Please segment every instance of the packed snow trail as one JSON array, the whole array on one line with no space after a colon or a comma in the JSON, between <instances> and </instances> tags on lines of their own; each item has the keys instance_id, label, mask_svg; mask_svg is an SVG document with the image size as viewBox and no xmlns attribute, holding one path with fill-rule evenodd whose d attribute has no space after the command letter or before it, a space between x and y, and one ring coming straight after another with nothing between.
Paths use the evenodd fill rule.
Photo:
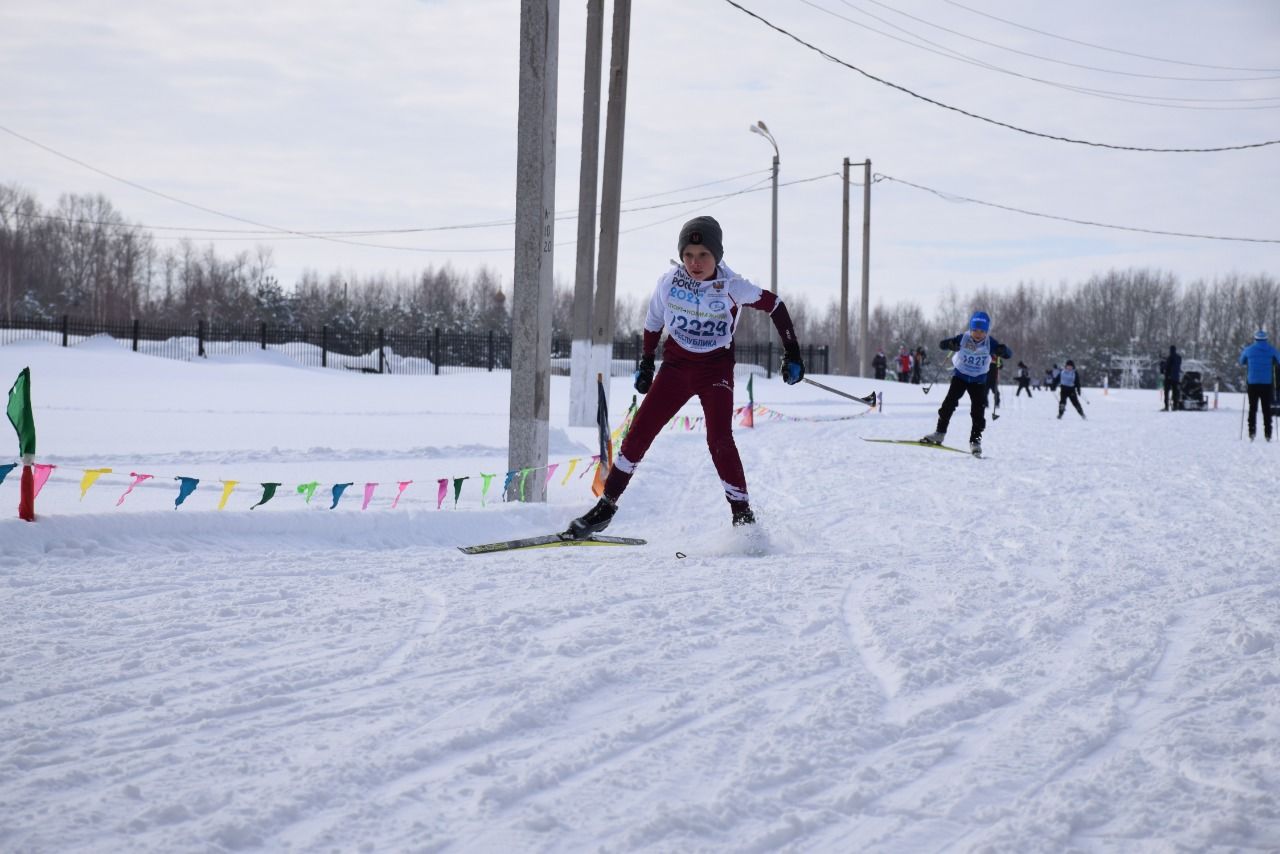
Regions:
<instances>
[{"instance_id":1,"label":"packed snow trail","mask_svg":"<svg viewBox=\"0 0 1280 854\"><path fill-rule=\"evenodd\" d=\"M1156 413L1154 392L1088 392L1090 420L1056 421L1056 402L1038 397L1004 409L983 440L992 460L861 442L858 437L914 438L931 429L938 398L885 382L886 411L850 421L762 420L737 434L760 526L734 530L700 432L665 431L652 446L607 533L648 538L648 546L465 556L455 546L559 529L592 501L587 487L551 489L549 503L435 510L434 492L391 511L279 502L257 510L176 510L159 486L115 509L113 492L81 501L74 482L50 481L40 522L0 521L0 848L13 851L196 850L1007 851L1264 850L1280 848L1280 791L1277 536L1246 509L1274 492L1280 448L1238 441L1239 396L1210 413ZM185 439L208 465L354 479L362 462L436 472L439 458L403 454L400 448L461 445L449 411L434 417L406 389L468 414L467 443L496 448L505 432L504 375L392 382L264 366L248 401L274 444L302 401L274 394L271 379L369 416L332 420L323 447L253 446L255 430ZM171 401L173 424L199 407L189 377L217 364L151 371L157 361L135 357L102 366L25 352L48 403L44 424L68 459L97 460L85 422L110 431L121 459L158 468L183 448L183 436L123 435L129 414L87 413L79 402L142 382ZM839 413L854 405L777 383L756 383L757 400L794 417ZM568 384L554 380L553 424L566 451L590 452L594 431L563 426ZM398 446L370 441L394 430L360 423L385 417L414 424ZM862 394L876 384L835 377L823 380ZM630 394L615 381L612 410L622 412ZM304 443L326 431L310 423Z\"/></svg>"}]
</instances>

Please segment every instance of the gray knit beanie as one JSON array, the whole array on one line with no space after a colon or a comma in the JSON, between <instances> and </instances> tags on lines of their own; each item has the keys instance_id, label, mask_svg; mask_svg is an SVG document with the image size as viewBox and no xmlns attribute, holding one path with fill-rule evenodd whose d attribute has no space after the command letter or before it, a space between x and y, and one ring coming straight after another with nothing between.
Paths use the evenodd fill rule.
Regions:
<instances>
[{"instance_id":1,"label":"gray knit beanie","mask_svg":"<svg viewBox=\"0 0 1280 854\"><path fill-rule=\"evenodd\" d=\"M691 244L699 244L705 246L712 254L717 264L721 262L723 256L722 233L719 223L713 218L709 216L699 216L685 223L680 232L678 244L678 249L681 258L685 248Z\"/></svg>"}]
</instances>

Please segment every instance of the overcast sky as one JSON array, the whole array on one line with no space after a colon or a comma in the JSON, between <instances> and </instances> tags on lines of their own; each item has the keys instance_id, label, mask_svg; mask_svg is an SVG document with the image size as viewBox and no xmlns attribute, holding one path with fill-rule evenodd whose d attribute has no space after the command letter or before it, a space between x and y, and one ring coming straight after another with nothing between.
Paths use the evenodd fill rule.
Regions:
<instances>
[{"instance_id":1,"label":"overcast sky","mask_svg":"<svg viewBox=\"0 0 1280 854\"><path fill-rule=\"evenodd\" d=\"M431 264L470 272L486 265L509 284L513 266L511 224L347 238L391 248L199 231L253 227L144 191L141 187L220 213L292 231L427 229L511 221L514 216L519 0L120 2L0 0L0 182L19 185L50 209L62 193L104 194L128 220L149 226L165 247L183 233L225 255L269 244L280 280L289 286L302 270L413 273ZM684 204L623 213L618 282L620 294L646 295L674 252L679 225L696 214L713 214L724 226L727 263L768 288L770 263L770 144L747 127L763 119L781 152L779 292L821 307L840 298L841 160L870 158L874 172L893 177L872 188L872 304L910 299L930 310L945 290L1077 282L1112 268L1155 267L1183 280L1280 272L1280 244L1162 236L1076 224L942 198L900 182L1042 214L1141 229L1280 241L1280 145L1214 153L1151 153L1069 143L1016 131L928 103L821 56L721 0L636 0L633 11L623 190L624 210L686 200ZM1070 4L979 0L740 0L740 4L851 66L939 103L1039 134L1135 148L1217 148L1280 140L1280 4L1270 0L1078 0ZM557 177L556 277L573 286L586 3L561 3ZM861 187L855 187L851 269L854 305L860 273ZM687 201L751 189L726 200Z\"/></svg>"}]
</instances>

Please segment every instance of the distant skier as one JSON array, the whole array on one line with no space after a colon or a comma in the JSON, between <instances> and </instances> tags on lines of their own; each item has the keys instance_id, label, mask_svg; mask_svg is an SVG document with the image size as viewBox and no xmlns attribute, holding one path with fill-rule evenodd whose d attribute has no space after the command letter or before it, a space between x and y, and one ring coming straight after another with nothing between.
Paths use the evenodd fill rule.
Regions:
<instances>
[{"instance_id":1,"label":"distant skier","mask_svg":"<svg viewBox=\"0 0 1280 854\"><path fill-rule=\"evenodd\" d=\"M976 455L981 455L981 438L986 425L985 414L987 391L987 377L992 357L1012 358L1012 350L989 335L990 319L987 313L978 310L971 317L967 331L939 342L940 349L955 352L951 359L954 369L946 395L939 409L936 430L921 439L924 444L942 444L951 418L961 398L966 394L970 397L971 411L970 451Z\"/></svg>"},{"instance_id":2,"label":"distant skier","mask_svg":"<svg viewBox=\"0 0 1280 854\"><path fill-rule=\"evenodd\" d=\"M1174 411L1181 409L1181 370L1182 360L1174 345L1170 345L1168 356L1161 363L1161 370L1163 378L1163 389L1164 407L1162 411L1170 411L1170 398L1172 394L1172 407Z\"/></svg>"},{"instance_id":3,"label":"distant skier","mask_svg":"<svg viewBox=\"0 0 1280 854\"><path fill-rule=\"evenodd\" d=\"M1056 363L1053 363L1051 371L1049 373L1049 390L1052 392L1058 389L1060 382L1062 371Z\"/></svg>"},{"instance_id":4,"label":"distant skier","mask_svg":"<svg viewBox=\"0 0 1280 854\"><path fill-rule=\"evenodd\" d=\"M1255 333L1253 343L1245 347L1240 354L1239 363L1247 366L1248 426L1249 439L1253 441L1256 436L1256 414L1260 404L1262 411L1263 428L1265 440L1269 442L1272 438L1272 425L1271 410L1273 403L1272 394L1273 372L1275 366L1280 363L1280 352L1271 344L1264 329Z\"/></svg>"},{"instance_id":5,"label":"distant skier","mask_svg":"<svg viewBox=\"0 0 1280 854\"><path fill-rule=\"evenodd\" d=\"M1015 393L1015 397L1020 396L1023 391L1026 391L1027 397L1032 398L1030 372L1027 365L1019 360L1016 377L1017 383L1017 389Z\"/></svg>"},{"instance_id":6,"label":"distant skier","mask_svg":"<svg viewBox=\"0 0 1280 854\"><path fill-rule=\"evenodd\" d=\"M1078 396L1081 379L1072 360L1068 360L1059 375L1060 389L1060 396L1057 419L1063 418L1068 401L1072 404L1082 419L1086 418Z\"/></svg>"},{"instance_id":7,"label":"distant skier","mask_svg":"<svg viewBox=\"0 0 1280 854\"><path fill-rule=\"evenodd\" d=\"M993 355L988 373L987 384L989 394L992 401L992 416L993 420L998 419L997 411L1000 406L999 373L1001 369L1003 361L999 355Z\"/></svg>"},{"instance_id":8,"label":"distant skier","mask_svg":"<svg viewBox=\"0 0 1280 854\"><path fill-rule=\"evenodd\" d=\"M697 395L703 407L710 456L725 492L735 526L754 524L741 458L732 436L734 335L744 306L768 313L782 341L784 355L780 372L785 383L795 385L804 377L804 367L791 318L783 302L773 293L764 291L723 264L722 229L715 219L701 215L684 224L678 237L678 250L682 265L673 267L658 279L644 325L643 354L634 385L645 396L607 476L601 498L593 508L569 524L568 533L578 540L606 528L617 511L617 503L654 438L688 400ZM669 333L663 348L663 366L655 375L655 354L664 327Z\"/></svg>"}]
</instances>

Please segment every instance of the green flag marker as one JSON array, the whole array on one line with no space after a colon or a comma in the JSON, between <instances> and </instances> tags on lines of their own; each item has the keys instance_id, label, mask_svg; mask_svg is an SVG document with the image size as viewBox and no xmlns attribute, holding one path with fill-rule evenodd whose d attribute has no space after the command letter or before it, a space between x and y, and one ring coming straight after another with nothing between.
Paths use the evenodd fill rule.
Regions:
<instances>
[{"instance_id":1,"label":"green flag marker","mask_svg":"<svg viewBox=\"0 0 1280 854\"><path fill-rule=\"evenodd\" d=\"M9 393L7 408L7 414L18 435L20 455L27 461L34 457L36 452L36 435L30 395L30 367L22 369Z\"/></svg>"}]
</instances>

